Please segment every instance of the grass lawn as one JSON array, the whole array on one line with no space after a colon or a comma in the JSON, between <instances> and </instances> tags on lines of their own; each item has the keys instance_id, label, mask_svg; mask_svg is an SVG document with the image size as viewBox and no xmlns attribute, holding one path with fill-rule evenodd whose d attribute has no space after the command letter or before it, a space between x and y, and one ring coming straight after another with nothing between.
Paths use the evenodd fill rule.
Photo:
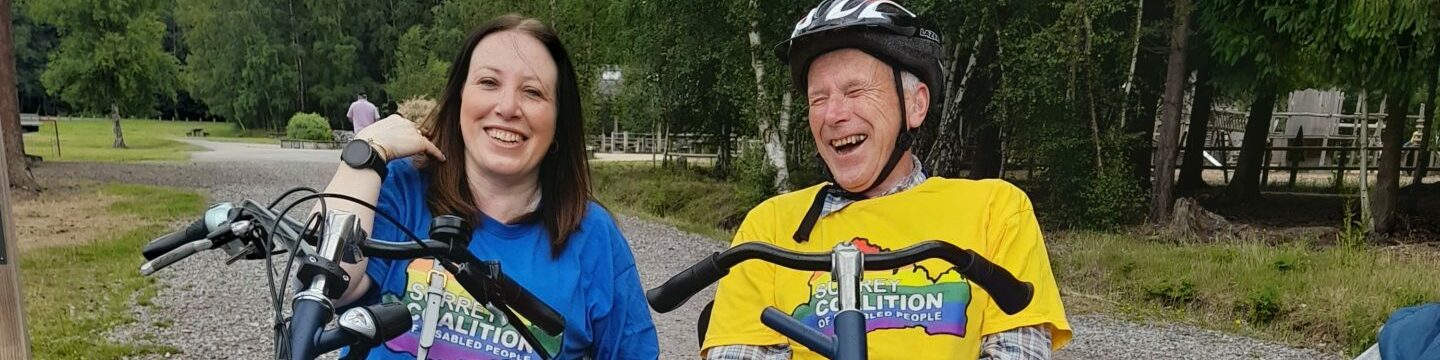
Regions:
<instances>
[{"instance_id":1,"label":"grass lawn","mask_svg":"<svg viewBox=\"0 0 1440 360\"><path fill-rule=\"evenodd\" d=\"M113 140L112 123L107 119L90 119L66 118L56 122L43 122L39 132L27 135L24 140L27 153L44 157L48 161L126 162L149 161L178 161L188 159L189 152L198 148L172 139L184 138L191 129L202 128L211 135L206 140L279 143L275 140L262 137L246 137L234 124L214 122L186 122L132 119L122 120L121 124L127 149L115 149L111 147ZM54 127L57 122L59 126L60 152L56 157Z\"/></svg>"},{"instance_id":2,"label":"grass lawn","mask_svg":"<svg viewBox=\"0 0 1440 360\"><path fill-rule=\"evenodd\" d=\"M1126 315L1144 319L1163 319L1299 345L1345 352L1353 356L1375 342L1377 328L1398 308L1440 299L1440 287L1435 287L1435 279L1440 279L1440 255L1430 250L1401 251L1347 246L1317 247L1302 243L1275 245L1247 243L1180 245L1140 239L1123 234L1065 233L1047 239L1054 271L1072 312L1097 312Z\"/></svg>"},{"instance_id":3,"label":"grass lawn","mask_svg":"<svg viewBox=\"0 0 1440 360\"><path fill-rule=\"evenodd\" d=\"M113 359L150 353L178 352L177 349L154 345L119 343L109 340L105 335L115 327L135 322L131 305L153 306L151 302L157 291L155 279L140 276L138 269L141 259L139 249L154 236L168 230L167 225L182 216L192 216L203 210L202 197L195 192L135 185L96 185L86 191L119 197L118 201L106 208L98 208L93 211L138 217L140 221L126 228L118 228L104 236L75 245L46 247L21 254L21 265L27 321L35 359Z\"/></svg>"}]
</instances>

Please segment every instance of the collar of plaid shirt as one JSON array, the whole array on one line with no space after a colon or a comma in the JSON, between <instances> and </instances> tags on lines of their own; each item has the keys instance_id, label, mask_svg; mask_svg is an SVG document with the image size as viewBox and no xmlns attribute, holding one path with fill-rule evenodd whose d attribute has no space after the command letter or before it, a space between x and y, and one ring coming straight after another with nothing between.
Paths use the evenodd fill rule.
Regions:
<instances>
[{"instance_id":1,"label":"collar of plaid shirt","mask_svg":"<svg viewBox=\"0 0 1440 360\"><path fill-rule=\"evenodd\" d=\"M910 158L913 165L912 172L905 178L894 186L882 193L880 196L886 196L907 190L919 185L928 178L924 171L924 167L917 157L912 154ZM851 199L841 196L831 194L826 197L820 216L822 218L832 213L836 212L853 203L858 200Z\"/></svg>"}]
</instances>

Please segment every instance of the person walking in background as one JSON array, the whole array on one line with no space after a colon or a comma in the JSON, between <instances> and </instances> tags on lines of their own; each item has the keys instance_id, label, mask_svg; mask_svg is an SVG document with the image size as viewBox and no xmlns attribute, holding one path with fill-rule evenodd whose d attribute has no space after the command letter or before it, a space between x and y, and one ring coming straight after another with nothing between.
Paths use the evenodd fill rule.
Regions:
<instances>
[{"instance_id":1,"label":"person walking in background","mask_svg":"<svg viewBox=\"0 0 1440 360\"><path fill-rule=\"evenodd\" d=\"M347 114L347 118L351 121L355 133L359 133L364 128L377 121L379 114L377 108L373 104L369 102L365 94L357 94L357 100L350 105Z\"/></svg>"}]
</instances>

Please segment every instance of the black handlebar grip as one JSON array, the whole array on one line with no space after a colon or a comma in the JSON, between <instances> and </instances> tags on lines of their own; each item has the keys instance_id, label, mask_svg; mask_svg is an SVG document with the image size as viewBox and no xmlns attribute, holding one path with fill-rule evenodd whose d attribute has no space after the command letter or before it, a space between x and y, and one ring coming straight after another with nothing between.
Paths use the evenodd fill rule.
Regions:
<instances>
[{"instance_id":1,"label":"black handlebar grip","mask_svg":"<svg viewBox=\"0 0 1440 360\"><path fill-rule=\"evenodd\" d=\"M182 229L159 237L146 244L142 250L142 255L148 260L152 260L163 255L188 243L200 240L205 239L209 232L206 225L205 219L201 218L191 223Z\"/></svg>"},{"instance_id":2,"label":"black handlebar grip","mask_svg":"<svg viewBox=\"0 0 1440 360\"><path fill-rule=\"evenodd\" d=\"M409 331L413 325L412 315L403 303L395 302L388 302L366 307L371 312L376 322L376 326L375 343L383 343Z\"/></svg>"},{"instance_id":3,"label":"black handlebar grip","mask_svg":"<svg viewBox=\"0 0 1440 360\"><path fill-rule=\"evenodd\" d=\"M968 269L962 269L962 274L985 290L1004 313L1012 315L1028 307L1033 297L1033 286L1027 282L1022 282L1016 278L1008 271L970 250L964 250L972 260Z\"/></svg>"},{"instance_id":4,"label":"black handlebar grip","mask_svg":"<svg viewBox=\"0 0 1440 360\"><path fill-rule=\"evenodd\" d=\"M674 310L684 303L692 296L728 274L728 269L721 267L717 262L720 253L715 253L687 269L677 274L663 284L647 291L646 296L651 308L660 313L666 313Z\"/></svg>"}]
</instances>

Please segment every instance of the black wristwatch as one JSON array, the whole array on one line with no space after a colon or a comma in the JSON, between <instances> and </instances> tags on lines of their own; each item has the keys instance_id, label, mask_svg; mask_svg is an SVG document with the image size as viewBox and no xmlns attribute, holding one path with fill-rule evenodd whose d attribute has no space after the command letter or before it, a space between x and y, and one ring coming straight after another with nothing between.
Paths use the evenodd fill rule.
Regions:
<instances>
[{"instance_id":1,"label":"black wristwatch","mask_svg":"<svg viewBox=\"0 0 1440 360\"><path fill-rule=\"evenodd\" d=\"M355 169L370 169L376 172L383 181L387 174L387 161L373 148L369 142L361 139L356 139L347 143L344 147L341 154L341 160L348 166Z\"/></svg>"}]
</instances>

